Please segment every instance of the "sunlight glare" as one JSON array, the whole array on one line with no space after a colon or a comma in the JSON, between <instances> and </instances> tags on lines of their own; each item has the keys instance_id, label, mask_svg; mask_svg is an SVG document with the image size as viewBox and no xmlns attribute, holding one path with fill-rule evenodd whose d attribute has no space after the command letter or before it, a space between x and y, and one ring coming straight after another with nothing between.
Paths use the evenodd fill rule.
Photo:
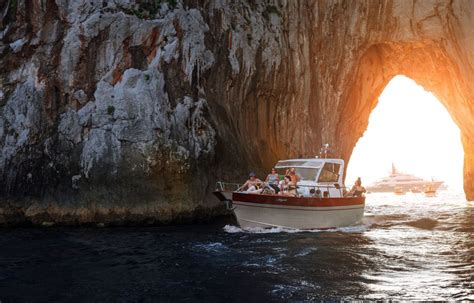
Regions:
<instances>
[{"instance_id":1,"label":"sunlight glare","mask_svg":"<svg viewBox=\"0 0 474 303\"><path fill-rule=\"evenodd\" d=\"M348 166L346 184L352 184L358 176L362 177L363 182L367 185L380 178L389 175L392 161L400 171L428 179L434 178L445 181L449 188L457 191L462 190L463 176L463 161L464 153L459 129L441 102L432 94L412 80L404 76L396 76L388 84L379 98L377 105L370 115L368 127L363 136L359 140L354 149Z\"/></svg>"}]
</instances>

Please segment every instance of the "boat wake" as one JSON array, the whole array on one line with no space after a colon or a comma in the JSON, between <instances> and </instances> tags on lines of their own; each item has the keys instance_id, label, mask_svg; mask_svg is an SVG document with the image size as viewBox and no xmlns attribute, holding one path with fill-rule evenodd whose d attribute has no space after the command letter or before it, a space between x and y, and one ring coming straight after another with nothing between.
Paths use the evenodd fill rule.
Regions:
<instances>
[{"instance_id":1,"label":"boat wake","mask_svg":"<svg viewBox=\"0 0 474 303\"><path fill-rule=\"evenodd\" d=\"M325 229L304 229L306 230L288 228L284 227L260 228L256 227L250 228L241 228L237 226L231 225L227 225L223 228L225 232L230 233L239 233L262 234L289 233L309 233L332 232L357 233L365 232L371 225L361 224L357 225L337 228Z\"/></svg>"}]
</instances>

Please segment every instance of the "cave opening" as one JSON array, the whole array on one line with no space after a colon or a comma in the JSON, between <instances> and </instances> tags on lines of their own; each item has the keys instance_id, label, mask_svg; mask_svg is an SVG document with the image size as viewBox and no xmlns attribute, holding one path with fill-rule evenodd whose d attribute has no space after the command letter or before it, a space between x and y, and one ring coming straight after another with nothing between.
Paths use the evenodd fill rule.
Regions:
<instances>
[{"instance_id":1,"label":"cave opening","mask_svg":"<svg viewBox=\"0 0 474 303\"><path fill-rule=\"evenodd\" d=\"M435 179L444 181L447 189L452 191L463 192L463 169L464 153L460 130L442 103L431 93L411 79L404 76L398 75L391 79L378 99L378 103L370 114L368 126L365 132L354 148L347 167L346 184L351 186L359 175L365 184L369 184L390 174L393 163L399 171L411 174L428 180Z\"/></svg>"}]
</instances>

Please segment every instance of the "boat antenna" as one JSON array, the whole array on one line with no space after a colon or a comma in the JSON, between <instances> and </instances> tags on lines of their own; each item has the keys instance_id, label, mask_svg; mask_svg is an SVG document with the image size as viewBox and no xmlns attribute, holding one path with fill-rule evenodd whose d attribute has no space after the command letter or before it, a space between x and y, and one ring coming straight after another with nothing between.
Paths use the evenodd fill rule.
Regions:
<instances>
[{"instance_id":1,"label":"boat antenna","mask_svg":"<svg viewBox=\"0 0 474 303\"><path fill-rule=\"evenodd\" d=\"M395 166L394 162L392 162L392 175L393 175L397 174L397 170Z\"/></svg>"},{"instance_id":2,"label":"boat antenna","mask_svg":"<svg viewBox=\"0 0 474 303\"><path fill-rule=\"evenodd\" d=\"M325 145L324 143L320 149L319 156L319 158L327 158L329 154L330 150L329 148L329 144L327 142Z\"/></svg>"}]
</instances>

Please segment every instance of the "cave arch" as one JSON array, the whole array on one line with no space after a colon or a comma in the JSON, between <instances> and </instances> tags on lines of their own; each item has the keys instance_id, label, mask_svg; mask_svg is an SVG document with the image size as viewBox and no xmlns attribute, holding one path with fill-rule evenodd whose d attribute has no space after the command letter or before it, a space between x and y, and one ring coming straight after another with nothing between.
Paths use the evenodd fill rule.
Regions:
<instances>
[{"instance_id":1,"label":"cave arch","mask_svg":"<svg viewBox=\"0 0 474 303\"><path fill-rule=\"evenodd\" d=\"M447 110L460 129L464 152L464 189L466 196L469 200L474 199L474 187L469 181L474 179L474 141L471 137L474 133L473 113L469 101L473 95L469 80L473 78L467 67L464 71L459 63L454 61L441 44L430 41L412 43L383 43L370 46L360 58L350 81L344 100L336 131L338 138L338 151L343 159L347 162L357 142L367 128L369 116L376 105L378 98L389 81L396 75L404 75L434 94Z\"/></svg>"},{"instance_id":2,"label":"cave arch","mask_svg":"<svg viewBox=\"0 0 474 303\"><path fill-rule=\"evenodd\" d=\"M445 185L452 191L462 190L463 149L460 134L460 129L454 122L445 108L437 98L409 78L397 74L384 89L374 109L370 115L368 127L356 145L347 164L346 184L352 184L357 177L361 177L365 184L369 184L387 175L391 169L391 164L395 164L396 168L403 172L407 172L426 179L432 178L444 181Z\"/></svg>"}]
</instances>

